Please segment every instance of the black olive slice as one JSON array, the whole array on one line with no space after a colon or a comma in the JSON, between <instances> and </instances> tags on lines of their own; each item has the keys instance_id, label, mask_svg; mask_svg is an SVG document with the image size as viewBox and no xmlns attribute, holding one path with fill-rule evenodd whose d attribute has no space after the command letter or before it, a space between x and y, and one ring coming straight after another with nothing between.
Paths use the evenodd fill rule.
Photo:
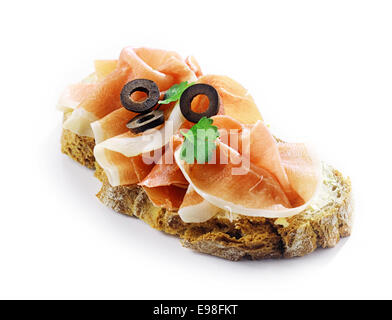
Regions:
<instances>
[{"instance_id":1,"label":"black olive slice","mask_svg":"<svg viewBox=\"0 0 392 320\"><path fill-rule=\"evenodd\" d=\"M121 102L124 107L128 110L133 112L142 114L150 112L158 102L160 97L160 92L158 87L155 82L147 79L137 79L127 83L123 88L121 92ZM135 92L145 92L148 96L144 101L138 102L132 100L131 95Z\"/></svg>"},{"instance_id":2,"label":"black olive slice","mask_svg":"<svg viewBox=\"0 0 392 320\"><path fill-rule=\"evenodd\" d=\"M128 122L126 126L130 129L131 132L136 133L134 134L140 133L164 123L165 119L164 118L164 112L160 110L155 110L147 114L142 114L135 117L130 121Z\"/></svg>"},{"instance_id":3,"label":"black olive slice","mask_svg":"<svg viewBox=\"0 0 392 320\"><path fill-rule=\"evenodd\" d=\"M183 115L189 122L197 123L201 118L205 117L209 117L213 116L217 114L219 110L219 96L217 90L213 87L207 84L196 84L187 88L182 94L180 100L180 108ZM191 108L191 104L194 98L199 95L206 95L209 100L209 107L205 112L201 113L194 112Z\"/></svg>"}]
</instances>

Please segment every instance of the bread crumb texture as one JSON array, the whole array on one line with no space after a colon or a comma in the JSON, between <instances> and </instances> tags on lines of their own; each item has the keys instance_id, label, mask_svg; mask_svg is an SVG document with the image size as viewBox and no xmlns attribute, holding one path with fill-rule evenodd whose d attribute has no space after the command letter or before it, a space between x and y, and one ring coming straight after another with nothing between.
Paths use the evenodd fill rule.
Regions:
<instances>
[{"instance_id":1,"label":"bread crumb texture","mask_svg":"<svg viewBox=\"0 0 392 320\"><path fill-rule=\"evenodd\" d=\"M61 137L61 152L67 155L74 160L87 167L91 169L95 169L95 160L93 152L95 144L94 138L88 137L80 136L68 130L63 129ZM63 120L64 122L71 113L66 113Z\"/></svg>"}]
</instances>

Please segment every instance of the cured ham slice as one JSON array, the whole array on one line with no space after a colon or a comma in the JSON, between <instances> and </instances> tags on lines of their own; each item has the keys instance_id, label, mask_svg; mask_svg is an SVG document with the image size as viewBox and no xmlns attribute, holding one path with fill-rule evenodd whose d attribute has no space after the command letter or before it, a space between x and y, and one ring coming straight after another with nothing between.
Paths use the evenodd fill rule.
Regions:
<instances>
[{"instance_id":1,"label":"cured ham slice","mask_svg":"<svg viewBox=\"0 0 392 320\"><path fill-rule=\"evenodd\" d=\"M110 177L109 181L113 186L120 185L124 181L130 181L129 174L121 165L117 166L115 161L107 161L106 157L112 152L119 153L128 158L132 158L161 148L168 143L174 132L177 132L185 120L182 115L179 106L173 103L168 105L163 105L159 108L164 111L166 121L164 126L158 127L138 135L132 134L124 125L136 115L122 108L115 110L91 124L92 129L97 144L94 150L96 160L105 170ZM197 79L195 71L201 74L201 70L194 58L189 60L188 64L176 53L167 51L143 48L134 49L130 48L125 48L120 55L119 68L130 66L128 79L137 78L146 78L155 81L162 92L177 83L184 81L193 81ZM164 187L161 191L165 194L169 194L172 186L162 185L153 188ZM168 202L163 201L166 207L171 203L177 206L179 198ZM155 189L147 192L155 199L159 192ZM173 195L184 196L183 190L174 190Z\"/></svg>"},{"instance_id":2,"label":"cured ham slice","mask_svg":"<svg viewBox=\"0 0 392 320\"><path fill-rule=\"evenodd\" d=\"M132 118L139 115L124 108L120 108L107 115L101 119L91 123L91 127L93 132L96 144L105 140L118 135L128 132L130 130L125 126Z\"/></svg>"},{"instance_id":3,"label":"cured ham slice","mask_svg":"<svg viewBox=\"0 0 392 320\"><path fill-rule=\"evenodd\" d=\"M152 80L156 83L161 91L165 91L175 84L184 81L196 81L197 77L189 65L175 52L146 48L137 48L127 47L122 50L115 70L108 74L108 71L114 66L114 61L99 61L95 63L98 69L97 78L103 78L92 93L87 96L78 106L67 121L64 124L64 128L72 131L80 135L94 137L93 132L90 126L91 123L102 118L121 107L120 97L120 93L124 85L129 81L139 78L144 78ZM107 134L101 132L100 139ZM107 135L113 136L112 132ZM194 61L192 67L196 65Z\"/></svg>"},{"instance_id":4,"label":"cured ham slice","mask_svg":"<svg viewBox=\"0 0 392 320\"><path fill-rule=\"evenodd\" d=\"M197 79L194 73L181 57L180 55L175 52L148 48L136 48L128 47L123 49L120 55L120 65L131 66L131 80L139 78L143 78L155 81L161 91L167 90L174 84L184 81L194 81Z\"/></svg>"},{"instance_id":5,"label":"cured ham slice","mask_svg":"<svg viewBox=\"0 0 392 320\"><path fill-rule=\"evenodd\" d=\"M103 150L104 155L101 160L99 164L105 171L107 177L110 184L114 186L120 185L124 185L137 184L139 180L134 169L133 164L132 158L128 158L119 153L106 150Z\"/></svg>"},{"instance_id":6,"label":"cured ham slice","mask_svg":"<svg viewBox=\"0 0 392 320\"><path fill-rule=\"evenodd\" d=\"M304 144L298 144L277 142L264 124L260 120L253 125L244 125L228 116L215 116L213 124L217 126L222 135L218 140L214 164L189 164L180 159L179 148L175 154L176 161L190 185L188 191L180 208L179 213L185 222L200 222L208 220L218 212L218 208L243 215L274 218L291 216L304 210L317 193L320 182L320 164L318 160ZM233 148L222 142L223 138L222 133L227 134L231 130L236 130L240 134L232 136L239 139L238 148ZM248 163L246 170L239 170L243 163ZM248 144L249 148L242 148L244 144ZM236 169L241 175L233 174ZM203 213L199 212L203 207Z\"/></svg>"},{"instance_id":7,"label":"cured ham slice","mask_svg":"<svg viewBox=\"0 0 392 320\"><path fill-rule=\"evenodd\" d=\"M172 186L164 186L152 188L144 187L144 189L147 194L149 198L155 206L163 208L170 210L175 210L179 209L186 193L186 189L178 187Z\"/></svg>"},{"instance_id":8,"label":"cured ham slice","mask_svg":"<svg viewBox=\"0 0 392 320\"><path fill-rule=\"evenodd\" d=\"M107 76L104 80L100 82L92 93L76 108L68 119L63 125L64 128L83 136L93 137L93 133L90 126L91 122L98 120L111 112L121 107L120 94L123 87L128 80L129 76L129 68L124 67L117 69Z\"/></svg>"},{"instance_id":9,"label":"cured ham slice","mask_svg":"<svg viewBox=\"0 0 392 320\"><path fill-rule=\"evenodd\" d=\"M187 223L199 223L207 221L211 218L215 216L221 209L213 205L200 196L194 189L190 184L185 195L178 213L183 221Z\"/></svg>"},{"instance_id":10,"label":"cured ham slice","mask_svg":"<svg viewBox=\"0 0 392 320\"><path fill-rule=\"evenodd\" d=\"M179 209L184 197L189 184L183 175L180 169L177 165L174 158L174 150L183 142L180 138L174 135L168 147L162 156L160 160L151 171L139 185L141 185L149 196L154 205L162 207L171 210Z\"/></svg>"},{"instance_id":11,"label":"cured ham slice","mask_svg":"<svg viewBox=\"0 0 392 320\"><path fill-rule=\"evenodd\" d=\"M151 188L163 186L169 186L173 185L187 190L188 183L178 166L174 163L175 164L158 164L154 166L154 167L147 177L142 181L140 185Z\"/></svg>"},{"instance_id":12,"label":"cured ham slice","mask_svg":"<svg viewBox=\"0 0 392 320\"><path fill-rule=\"evenodd\" d=\"M112 72L116 69L117 64L117 60L94 60L95 72L90 75L84 79L80 83L68 85L61 95L57 105L58 109L64 112L68 112L72 111L85 99L94 92L97 86L97 83L102 80Z\"/></svg>"},{"instance_id":13,"label":"cured ham slice","mask_svg":"<svg viewBox=\"0 0 392 320\"><path fill-rule=\"evenodd\" d=\"M219 136L220 141L234 149L238 151L242 148L241 134L242 136L244 126L238 121L228 116L217 115L212 117L214 126L218 127L220 138Z\"/></svg>"},{"instance_id":14,"label":"cured ham slice","mask_svg":"<svg viewBox=\"0 0 392 320\"><path fill-rule=\"evenodd\" d=\"M165 125L158 129L152 129L142 134L136 135L129 132L113 137L97 144L94 149L94 155L97 162L104 168L106 173L109 175L113 172L117 172L118 175L109 180L112 186L120 185L122 180L122 172L121 168L116 168L117 165L114 161L108 162L106 158L110 151L122 154L124 156L129 158L160 149L168 143L172 137L173 132L177 132L184 120L178 105L176 105L170 115Z\"/></svg>"},{"instance_id":15,"label":"cured ham slice","mask_svg":"<svg viewBox=\"0 0 392 320\"><path fill-rule=\"evenodd\" d=\"M188 56L185 61L186 63L191 69L195 74L197 77L201 77L203 75L202 72L201 68L199 64L195 58L194 56Z\"/></svg>"},{"instance_id":16,"label":"cured ham slice","mask_svg":"<svg viewBox=\"0 0 392 320\"><path fill-rule=\"evenodd\" d=\"M132 157L130 158L132 163L133 169L137 177L138 183L140 183L150 172L153 168L155 164L151 161L146 162L145 158L146 159L148 159L148 155L137 155L139 156Z\"/></svg>"},{"instance_id":17,"label":"cured ham slice","mask_svg":"<svg viewBox=\"0 0 392 320\"><path fill-rule=\"evenodd\" d=\"M166 164L158 164L154 166L154 167L147 177L142 181L140 185L151 188L163 186L168 186L172 185L177 186L181 188L186 189L189 184L178 167L175 163L170 165Z\"/></svg>"},{"instance_id":18,"label":"cured ham slice","mask_svg":"<svg viewBox=\"0 0 392 320\"><path fill-rule=\"evenodd\" d=\"M132 185L137 184L145 178L155 165L151 164L146 164L143 160L141 155L133 157L126 157L120 153L108 150L101 150L105 155L101 157L100 166L104 169L109 182L112 186L125 185Z\"/></svg>"},{"instance_id":19,"label":"cured ham slice","mask_svg":"<svg viewBox=\"0 0 392 320\"><path fill-rule=\"evenodd\" d=\"M259 120L262 120L261 115L252 97L244 87L229 77L216 75L204 75L199 78L197 82L211 85L217 90L221 99L221 103L223 106L223 110L220 110L219 114L225 114L235 119L244 124L252 124ZM207 110L208 104L208 100L203 97L204 101L197 104L192 104L192 109L199 112ZM197 107L197 111L193 106Z\"/></svg>"},{"instance_id":20,"label":"cured ham slice","mask_svg":"<svg viewBox=\"0 0 392 320\"><path fill-rule=\"evenodd\" d=\"M314 194L314 190L316 190L320 181L320 175L321 167L320 162L317 157L305 144L297 143L278 143L278 147L283 166L287 175L289 181L292 187L301 198L308 202Z\"/></svg>"},{"instance_id":21,"label":"cured ham slice","mask_svg":"<svg viewBox=\"0 0 392 320\"><path fill-rule=\"evenodd\" d=\"M57 108L64 112L68 112L72 111L88 96L93 93L96 87L96 83L78 83L76 84L72 84L66 87L66 88L62 93L58 101Z\"/></svg>"},{"instance_id":22,"label":"cured ham slice","mask_svg":"<svg viewBox=\"0 0 392 320\"><path fill-rule=\"evenodd\" d=\"M261 115L253 99L246 89L234 80L226 76L214 75L203 75L195 82L198 83L209 84L216 89L220 97L220 105L218 115L227 115L240 122L243 124L253 124L259 120L262 120ZM208 109L209 101L207 97L203 95L199 95L194 98L191 105L192 110L199 113L204 112ZM192 126L192 124L188 121L186 127Z\"/></svg>"},{"instance_id":23,"label":"cured ham slice","mask_svg":"<svg viewBox=\"0 0 392 320\"><path fill-rule=\"evenodd\" d=\"M255 210L260 209L270 209L278 205L286 208L291 206L279 184L273 176L265 170L261 173L253 170L248 170L246 174L240 175L233 175L232 170L242 165L238 162L237 157L242 157L237 152L221 143L218 143L217 150L217 164L189 164L180 159L178 154L176 154L176 160L185 177L199 195L214 205L220 208L235 212L240 212L245 209ZM228 164L221 164L221 152L227 153L230 160Z\"/></svg>"},{"instance_id":24,"label":"cured ham slice","mask_svg":"<svg viewBox=\"0 0 392 320\"><path fill-rule=\"evenodd\" d=\"M243 154L250 159L250 162L256 166L267 170L276 177L293 206L301 205L304 202L294 190L289 180L284 166L283 166L279 148L277 142L263 122L259 121L248 131L249 135L243 135L242 139L243 139L242 143L246 142L250 148L245 148L245 153ZM302 156L306 157L306 149L302 149ZM293 159L288 156L286 160L289 161ZM294 152L294 148L290 149Z\"/></svg>"},{"instance_id":25,"label":"cured ham slice","mask_svg":"<svg viewBox=\"0 0 392 320\"><path fill-rule=\"evenodd\" d=\"M178 203L180 196L183 196L179 213L185 223L190 219L198 219L198 222L206 221L217 213L220 209L207 202L195 192L191 186L188 187L188 183L174 159L174 151L181 145L182 141L179 137L174 136L171 142L171 146L165 153L160 162L153 169L150 173L140 184L146 191L149 196L154 196L154 199L150 198L155 205L159 206L163 204L168 209L176 209L176 207L170 207L169 203ZM242 127L241 123L231 117L223 116L215 116L213 124L217 126L221 129L226 129L221 131L221 135L228 130L235 130L236 135L241 131ZM179 193L175 190L178 186L188 188L186 193ZM192 125L188 126L186 121L180 129L189 129ZM174 194L174 200L172 199L168 202L164 200L168 197L171 198ZM148 190L154 187L154 192ZM173 193L169 192L172 187ZM230 141L228 134L227 141ZM188 203L193 206L188 207Z\"/></svg>"},{"instance_id":26,"label":"cured ham slice","mask_svg":"<svg viewBox=\"0 0 392 320\"><path fill-rule=\"evenodd\" d=\"M243 127L243 125L237 120L229 116L224 116L219 115L211 117L213 120L213 125L218 127L218 129L224 129L225 131L232 130L237 130L237 132L241 132Z\"/></svg>"},{"instance_id":27,"label":"cured ham slice","mask_svg":"<svg viewBox=\"0 0 392 320\"><path fill-rule=\"evenodd\" d=\"M229 153L229 159L241 157L237 152L221 143L218 143L217 152L217 164L188 164L181 160L179 154L179 149L176 153L176 160L185 177L197 193L204 199L213 205L224 210L249 216L274 218L283 217L287 217L298 213L305 209L311 199L306 199L308 200L304 205L292 208L290 203L280 184L272 174L266 170L252 165L245 175L232 175L232 169L238 167L238 159L231 161L227 164L220 164L220 155L221 151ZM313 185L312 197L316 194L317 186ZM313 176L317 177L317 172L313 171ZM180 210L184 208L186 203L184 203ZM313 181L320 181L316 177ZM306 182L301 181L301 184ZM191 222L197 222L193 220Z\"/></svg>"}]
</instances>

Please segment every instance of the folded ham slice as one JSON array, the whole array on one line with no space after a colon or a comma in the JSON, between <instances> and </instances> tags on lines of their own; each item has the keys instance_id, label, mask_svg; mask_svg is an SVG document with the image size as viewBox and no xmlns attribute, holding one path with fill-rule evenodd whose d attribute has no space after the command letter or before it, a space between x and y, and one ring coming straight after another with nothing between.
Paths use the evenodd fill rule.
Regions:
<instances>
[{"instance_id":1,"label":"folded ham slice","mask_svg":"<svg viewBox=\"0 0 392 320\"><path fill-rule=\"evenodd\" d=\"M175 210L179 209L184 197L189 184L183 175L180 169L177 165L174 158L174 152L182 142L179 136L174 135L158 162L147 176L139 183L144 189L154 205L171 210Z\"/></svg>"},{"instance_id":2,"label":"folded ham slice","mask_svg":"<svg viewBox=\"0 0 392 320\"><path fill-rule=\"evenodd\" d=\"M201 222L216 214L218 208L231 212L251 216L274 218L292 216L304 210L316 195L320 184L321 168L319 161L304 144L282 143L277 143L264 124L260 121L250 128L249 134L241 135L241 139L251 140L250 149L244 148L246 152L241 154L242 148L237 150L220 141L217 142L216 157L216 164L189 164L180 159L180 147L175 154L176 161L190 186L190 192L196 192L199 196L191 200L186 196L179 211L180 216L187 222ZM225 122L225 116L221 116L214 122L222 127ZM201 205L207 212L196 215ZM233 126L233 120L227 117L228 128ZM242 172L242 174L233 174L233 172ZM207 206L204 202L207 202L213 206ZM242 169L244 163L249 164ZM224 156L224 160L220 159Z\"/></svg>"},{"instance_id":3,"label":"folded ham slice","mask_svg":"<svg viewBox=\"0 0 392 320\"><path fill-rule=\"evenodd\" d=\"M180 207L178 213L182 220L187 223L199 223L207 221L216 215L221 209L213 205L200 196L190 184L189 186Z\"/></svg>"},{"instance_id":4,"label":"folded ham slice","mask_svg":"<svg viewBox=\"0 0 392 320\"><path fill-rule=\"evenodd\" d=\"M60 110L64 112L68 112L72 111L84 100L93 93L97 86L97 83L102 80L112 72L114 71L117 66L117 60L94 60L95 72L91 74L80 82L79 83L68 85L61 95L58 102L57 107Z\"/></svg>"},{"instance_id":5,"label":"folded ham slice","mask_svg":"<svg viewBox=\"0 0 392 320\"><path fill-rule=\"evenodd\" d=\"M259 120L262 120L260 112L252 97L244 87L234 80L226 76L214 75L204 75L198 79L197 83L204 83L213 86L218 92L221 99L222 109L218 114L224 114L229 116L244 124L252 124ZM203 100L196 104L192 104L192 109L199 112L207 110L208 104L208 100L203 97L199 97Z\"/></svg>"},{"instance_id":6,"label":"folded ham slice","mask_svg":"<svg viewBox=\"0 0 392 320\"><path fill-rule=\"evenodd\" d=\"M123 87L128 81L130 73L130 69L129 66L124 66L118 68L108 75L103 81L99 82L95 89L89 96L81 102L78 107L74 110L69 118L64 122L63 127L79 135L93 137L93 133L90 124L95 121L103 117L113 111L121 107L120 94Z\"/></svg>"},{"instance_id":7,"label":"folded ham slice","mask_svg":"<svg viewBox=\"0 0 392 320\"><path fill-rule=\"evenodd\" d=\"M124 156L130 158L154 151L159 150L169 142L172 137L173 132L177 132L184 120L179 107L177 104L174 108L164 126L149 130L142 134L136 135L128 131L120 135L108 139L96 145L94 149L94 155L96 160L106 172L109 181L112 186L122 185L122 181L128 180L127 175L129 175L128 171L123 169L122 165L117 165L115 161L107 161L107 156L114 152L122 154Z\"/></svg>"},{"instance_id":8,"label":"folded ham slice","mask_svg":"<svg viewBox=\"0 0 392 320\"><path fill-rule=\"evenodd\" d=\"M136 114L125 109L115 107L120 101L119 92L112 104L113 108L106 107L107 114L98 117L91 125L96 143L94 153L96 160L104 169L112 186L116 186L133 181L134 176L124 164L130 159L152 151L159 150L170 141L173 132L177 132L185 120L182 115L179 106L174 103L159 106L165 112L165 125L153 129L138 135L133 134L127 129L126 125ZM185 81L191 82L197 80L196 73L201 75L201 70L194 57L184 61L176 52L145 48L124 48L121 54L116 71L125 68L128 72L127 81L139 78L146 78L156 82L162 94L173 85ZM152 196L157 190L149 192ZM113 156L120 153L123 157Z\"/></svg>"},{"instance_id":9,"label":"folded ham slice","mask_svg":"<svg viewBox=\"0 0 392 320\"><path fill-rule=\"evenodd\" d=\"M97 85L95 82L91 83L84 83L79 83L68 85L62 93L58 101L57 108L64 112L68 112L72 111L88 96L93 93Z\"/></svg>"},{"instance_id":10,"label":"folded ham slice","mask_svg":"<svg viewBox=\"0 0 392 320\"><path fill-rule=\"evenodd\" d=\"M195 71L175 52L156 49L127 47L122 50L115 70L106 75L111 65L113 67L113 61L109 61L103 66L102 60L96 64L100 69L100 75L105 75L104 80L100 81L94 90L82 101L64 124L65 128L80 135L94 137L90 124L102 118L121 107L120 97L120 93L124 85L129 81L140 78L145 78L155 81L161 91L165 91L174 84L184 81L195 81L197 78ZM193 59L192 68L199 68ZM99 138L103 138L104 134L101 130ZM197 73L201 74L201 70L197 69Z\"/></svg>"}]
</instances>

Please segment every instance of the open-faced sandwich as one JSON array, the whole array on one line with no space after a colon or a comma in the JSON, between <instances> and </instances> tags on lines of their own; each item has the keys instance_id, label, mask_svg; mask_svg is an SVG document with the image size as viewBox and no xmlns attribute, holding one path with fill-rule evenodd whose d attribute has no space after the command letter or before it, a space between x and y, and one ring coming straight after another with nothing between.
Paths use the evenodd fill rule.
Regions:
<instances>
[{"instance_id":1,"label":"open-faced sandwich","mask_svg":"<svg viewBox=\"0 0 392 320\"><path fill-rule=\"evenodd\" d=\"M193 57L183 58L175 52L154 49L125 47L117 60L101 60L95 62L95 72L80 82L67 87L60 98L58 106L64 113L63 131L61 140L62 152L89 168L96 169L95 175L103 184L97 196L103 203L118 212L140 218L156 229L178 236L185 247L231 260L238 260L245 257L253 259L304 256L319 247L334 247L341 237L350 236L352 213L350 180L328 165L321 162L305 144L284 142L272 134L264 122L254 101L245 88L227 76L203 75L199 65Z\"/></svg>"}]
</instances>

